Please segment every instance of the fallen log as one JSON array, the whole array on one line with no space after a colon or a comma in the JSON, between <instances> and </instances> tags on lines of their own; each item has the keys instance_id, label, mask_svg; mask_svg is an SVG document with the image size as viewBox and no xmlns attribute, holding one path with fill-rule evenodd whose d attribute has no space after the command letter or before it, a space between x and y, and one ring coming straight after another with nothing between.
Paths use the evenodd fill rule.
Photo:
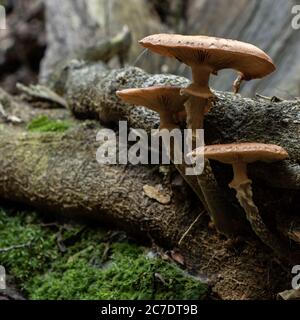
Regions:
<instances>
[{"instance_id":1,"label":"fallen log","mask_svg":"<svg viewBox=\"0 0 300 320\"><path fill-rule=\"evenodd\" d=\"M300 205L298 198L300 191L300 168L299 164L300 154L300 104L298 100L274 102L266 97L259 97L255 99L243 98L239 95L228 93L217 92L218 101L214 107L205 119L205 136L206 144L241 142L257 142L277 144L286 148L290 156L289 160L272 164L254 163L249 166L250 177L254 182L254 198L260 209L262 215L275 231L277 222L281 217L282 213L288 210L287 214L293 217L298 215ZM115 124L120 120L126 120L130 127L144 129L148 131L159 126L159 120L156 114L144 108L138 108L125 104L119 100L115 94L116 90L131 87L147 87L152 85L167 84L184 86L188 83L188 79L167 75L149 75L140 69L129 67L124 69L101 72L97 72L98 66L85 65L81 68L69 69L65 89L65 97L72 112L79 117L99 118L102 123L107 124L111 123ZM228 215L228 219L244 215L235 201L234 193L227 186L233 176L228 166L212 162L214 172L222 192L231 204L232 216Z\"/></svg>"},{"instance_id":2,"label":"fallen log","mask_svg":"<svg viewBox=\"0 0 300 320\"><path fill-rule=\"evenodd\" d=\"M230 93L216 92L218 99L216 104L205 119L205 139L207 144L256 141L257 142L277 144L283 147L288 151L290 159L277 164L257 164L251 165L250 171L255 176L259 177L272 186L284 189L300 190L300 146L299 142L300 136L300 100L274 102L268 97L263 98L259 97L255 99L244 98L240 95L234 95ZM70 65L63 90L70 109L76 116L84 118L98 118L104 124L116 123L121 120L128 121L129 126L135 128L142 128L148 132L159 126L159 118L156 113L142 107L138 108L124 103L116 96L115 92L124 88L145 87L166 84L177 86L186 86L189 81L185 78L169 75L151 75L138 68L131 67L113 70L102 70L99 64L83 64L79 66Z\"/></svg>"},{"instance_id":3,"label":"fallen log","mask_svg":"<svg viewBox=\"0 0 300 320\"><path fill-rule=\"evenodd\" d=\"M278 144L286 148L290 155L290 159L279 163L269 164L255 163L249 166L250 177L254 182L254 198L259 207L262 217L275 233L279 231L278 222L288 207L288 217L297 217L300 205L298 199L300 192L300 168L299 164L300 154L299 140L300 134L300 105L298 100L273 102L273 100L267 98L247 99L227 93L217 92L218 101L205 120L205 139L207 144L238 142L258 142ZM75 115L81 118L99 118L101 122L107 125L116 125L119 120L127 121L129 127L144 129L148 132L159 125L158 115L144 108L138 108L122 103L114 93L118 90L130 87L147 87L152 85L167 84L184 86L188 83L187 79L170 75L150 75L138 68L128 67L123 69L109 70L101 64L93 64L81 62L77 64L73 61L71 65L63 70L65 80L62 91L70 109ZM228 184L232 177L231 169L227 166L212 162L212 167L220 188L219 195L226 199L230 208L226 214L230 225L236 225L236 229L241 230L240 218L245 215L237 203L233 192L228 188ZM187 180L192 187L196 184L193 177Z\"/></svg>"},{"instance_id":4,"label":"fallen log","mask_svg":"<svg viewBox=\"0 0 300 320\"><path fill-rule=\"evenodd\" d=\"M11 128L7 125L1 126L0 133L0 194L2 199L28 204L42 211L48 211L62 214L73 219L78 218L90 220L97 220L107 224L112 225L144 238L150 237L167 246L177 241L202 209L201 203L187 191L180 190L177 194L175 189L170 183L164 182L157 166L107 165L99 165L96 160L96 152L100 145L95 139L97 133L100 128L97 123L90 122L78 125L69 132L62 135L50 133L29 133L19 128ZM145 185L155 186L161 185L161 194L166 193L172 195L169 203L163 204L151 199L142 191Z\"/></svg>"}]
</instances>

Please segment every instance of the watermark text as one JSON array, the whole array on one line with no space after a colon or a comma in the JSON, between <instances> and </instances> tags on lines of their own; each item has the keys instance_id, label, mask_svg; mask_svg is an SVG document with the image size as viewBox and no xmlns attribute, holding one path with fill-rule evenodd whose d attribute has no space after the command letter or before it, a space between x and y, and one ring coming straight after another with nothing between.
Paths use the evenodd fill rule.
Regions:
<instances>
[{"instance_id":1,"label":"watermark text","mask_svg":"<svg viewBox=\"0 0 300 320\"><path fill-rule=\"evenodd\" d=\"M6 288L6 274L5 269L4 267L0 265L0 290L5 290Z\"/></svg>"},{"instance_id":2,"label":"watermark text","mask_svg":"<svg viewBox=\"0 0 300 320\"><path fill-rule=\"evenodd\" d=\"M295 275L292 280L292 288L296 290L299 290L300 288L300 265L295 265L292 269L292 274Z\"/></svg>"},{"instance_id":3,"label":"watermark text","mask_svg":"<svg viewBox=\"0 0 300 320\"><path fill-rule=\"evenodd\" d=\"M300 29L300 4L298 5L294 5L292 8L291 13L296 16L294 16L291 22L291 25L294 30L296 30Z\"/></svg>"},{"instance_id":4,"label":"watermark text","mask_svg":"<svg viewBox=\"0 0 300 320\"><path fill-rule=\"evenodd\" d=\"M0 30L2 30L6 29L6 11L4 6L2 5L0 5Z\"/></svg>"},{"instance_id":5,"label":"watermark text","mask_svg":"<svg viewBox=\"0 0 300 320\"><path fill-rule=\"evenodd\" d=\"M196 148L200 151L204 146L204 130L201 129L195 130L194 135L191 129L180 130L178 127L171 130L164 129L158 130L152 130L150 135L143 129L128 129L126 121L120 121L119 126L118 137L115 131L108 129L103 129L98 132L96 139L101 144L97 150L96 155L97 162L100 164L129 164L136 165L141 164L166 165L172 162L176 165L184 165L186 175L198 175L202 173L204 168L204 155L200 155L194 158L186 156Z\"/></svg>"}]
</instances>

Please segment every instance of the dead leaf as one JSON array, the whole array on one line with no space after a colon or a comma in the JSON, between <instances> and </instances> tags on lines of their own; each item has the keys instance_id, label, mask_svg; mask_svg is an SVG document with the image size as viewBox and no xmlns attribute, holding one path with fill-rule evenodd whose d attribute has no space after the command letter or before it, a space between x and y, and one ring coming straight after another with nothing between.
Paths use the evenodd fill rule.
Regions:
<instances>
[{"instance_id":1,"label":"dead leaf","mask_svg":"<svg viewBox=\"0 0 300 320\"><path fill-rule=\"evenodd\" d=\"M277 298L278 300L282 299L283 300L300 300L300 289L296 290L297 289L291 289L293 290L288 290L278 293Z\"/></svg>"},{"instance_id":2,"label":"dead leaf","mask_svg":"<svg viewBox=\"0 0 300 320\"><path fill-rule=\"evenodd\" d=\"M175 249L170 251L170 255L172 259L173 260L179 264L184 266L185 264L184 258L182 254L178 251L180 250Z\"/></svg>"},{"instance_id":3,"label":"dead leaf","mask_svg":"<svg viewBox=\"0 0 300 320\"><path fill-rule=\"evenodd\" d=\"M298 243L300 243L300 230L294 230L289 232L288 231L288 236L293 240Z\"/></svg>"},{"instance_id":4,"label":"dead leaf","mask_svg":"<svg viewBox=\"0 0 300 320\"><path fill-rule=\"evenodd\" d=\"M9 122L13 124L19 124L23 122L19 117L13 115L9 115L8 117L7 115L7 122Z\"/></svg>"},{"instance_id":5,"label":"dead leaf","mask_svg":"<svg viewBox=\"0 0 300 320\"><path fill-rule=\"evenodd\" d=\"M45 86L41 85L34 85L26 86L20 83L17 83L16 87L21 92L26 95L26 96L31 102L38 101L48 101L53 103L59 106L64 108L68 108L68 105L65 99L49 88Z\"/></svg>"},{"instance_id":6,"label":"dead leaf","mask_svg":"<svg viewBox=\"0 0 300 320\"><path fill-rule=\"evenodd\" d=\"M150 198L155 200L162 204L169 204L171 201L171 196L169 191L164 191L162 185L156 185L155 187L147 185L144 185L143 188L144 193Z\"/></svg>"}]
</instances>

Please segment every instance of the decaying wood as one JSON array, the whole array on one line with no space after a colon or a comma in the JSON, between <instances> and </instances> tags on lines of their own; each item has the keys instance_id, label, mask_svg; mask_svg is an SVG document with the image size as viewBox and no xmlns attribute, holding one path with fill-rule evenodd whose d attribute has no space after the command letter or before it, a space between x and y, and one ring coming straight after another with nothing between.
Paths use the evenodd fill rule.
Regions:
<instances>
[{"instance_id":1,"label":"decaying wood","mask_svg":"<svg viewBox=\"0 0 300 320\"><path fill-rule=\"evenodd\" d=\"M220 243L220 248L215 252L216 235L208 231L205 217L198 218L202 208L201 203L184 184L172 183L180 177L173 177L170 182L163 179L157 166L101 166L96 162L95 153L100 144L95 141L96 133L101 127L96 120L77 122L67 110L33 110L29 105L14 99L0 90L0 101L7 115L18 116L24 124L0 124L0 198L29 204L39 210L60 213L68 216L92 219L115 226L142 237L149 237L165 246L179 246L178 241L184 236L183 246L185 255L189 255L194 263L201 263L201 269L205 272L209 265L215 264L214 273L220 275L217 286L222 293L223 286L222 275L234 275L244 265L240 280L232 278L232 291L244 297L248 278L256 279L261 290L269 271L258 273L253 269L261 258L251 260L253 248L246 245L244 250L234 257L234 262L231 266L227 260L229 252L224 256L224 242ZM291 249L297 246L299 234L300 159L299 134L300 113L299 101L282 101L278 103L265 99L246 99L226 93L218 92L219 101L207 117L205 123L206 143L221 143L237 141L252 141L276 143L286 148L290 154L290 160L275 164L254 164L249 167L249 174L253 181L254 197L262 215L273 231L290 240ZM161 32L164 28L156 17L151 16L144 0L110 1L111 9L106 6L107 1L91 1L84 3L79 0L46 0L48 48L39 79L48 79L54 68L66 56L76 57L75 53L86 47L97 47L98 42L119 32L126 23L133 32L134 41L150 33ZM115 95L115 91L123 88L164 84L187 85L187 79L166 75L150 75L137 68L110 70L103 63L88 64L83 61L74 61L58 75L56 86L67 101L69 108L77 117L99 119L103 124L115 126L119 120L127 120L130 127L150 130L158 127L158 118L156 114L147 110L122 104ZM293 71L294 65L283 59L297 56L298 49L295 32L289 30L278 39L276 31L270 41L274 45L270 54L280 61L282 68L273 81L262 81L262 88L267 90L285 81L286 87L296 93L297 81L286 81L298 73ZM68 119L74 125L66 134L28 133L24 126L32 117L40 114L47 114L53 118ZM234 194L227 186L232 174L229 167L216 163L211 163L221 191L230 206L232 216L246 223L243 212L236 202ZM244 11L246 19L240 19L231 37L246 30L244 22L252 23L260 1L253 1L250 14L246 7L246 1L242 1L226 23L229 33L213 35L227 36L231 34L232 21ZM189 20L196 25L185 33L204 31L206 25L212 26L208 13L199 20L197 10L193 9L196 2L190 1L187 10L195 13L196 19ZM157 72L165 61L156 56L143 61L143 66L152 72ZM214 9L217 5L224 16L220 0L201 1L205 12L213 8L213 16L217 16ZM146 186L151 186L153 190L162 190L163 198L158 194L152 199L144 191ZM231 78L226 76L217 78L221 88L228 88L228 81L221 80ZM136 44L129 53L132 62L137 55L139 50ZM283 9L280 13L286 17L278 27L281 31L282 25L288 24L288 17ZM249 87L252 94L258 87L254 81ZM127 12L122 9L124 4L135 10ZM172 195L171 202L165 200L164 194ZM178 63L173 70L185 70ZM281 78L282 70L287 70L288 76ZM204 23L200 29L195 22ZM295 254L295 262L300 261ZM252 37L252 42L259 45ZM285 10L291 11L286 5ZM260 33L252 32L254 36ZM247 34L241 33L248 39Z\"/></svg>"},{"instance_id":2,"label":"decaying wood","mask_svg":"<svg viewBox=\"0 0 300 320\"><path fill-rule=\"evenodd\" d=\"M80 124L69 132L63 135L51 134L31 134L19 128L11 128L7 125L1 126L0 131L0 190L1 198L31 205L41 210L60 213L73 218L77 217L96 220L116 226L131 233L144 237L149 236L167 245L177 241L195 218L202 205L189 193L173 190L170 183L164 183L157 166L107 165L99 165L96 160L96 152L100 144L95 138L100 126L94 122ZM172 195L170 203L162 204L150 198L142 189L146 185L155 187L158 183L162 185L162 193L167 192Z\"/></svg>"},{"instance_id":3,"label":"decaying wood","mask_svg":"<svg viewBox=\"0 0 300 320\"><path fill-rule=\"evenodd\" d=\"M285 101L278 103L264 100L255 100L247 99L227 93L217 93L219 100L211 112L206 118L205 129L206 143L220 143L238 141L253 141L275 143L284 146L290 154L290 159L276 164L254 164L249 166L250 176L254 182L254 197L263 217L274 232L281 229L276 223L288 206L291 210L286 214L290 217L297 216L299 211L299 151L298 139L299 135L299 101ZM183 85L187 83L187 79L166 75L156 75L152 76L139 69L131 67L119 70L113 70L101 69L98 64L83 64L75 68L69 67L64 90L67 103L74 114L87 118L99 117L106 123L116 124L117 120L127 120L129 127L142 128L148 131L158 126L158 118L156 114L143 108L138 108L126 105L119 101L115 94L116 90L127 87L147 86L165 83ZM236 217L243 217L243 212L236 202L234 194L227 186L232 174L230 168L213 162L213 169L220 187L232 208L232 215ZM33 197L27 195L22 199L27 201ZM68 163L67 159L72 156L71 152L63 163ZM60 185L60 191L67 186ZM151 184L158 184L154 179ZM17 194L10 189L10 194ZM63 201L56 208L63 206ZM268 125L271 118L272 126ZM62 172L60 176L68 174Z\"/></svg>"},{"instance_id":4,"label":"decaying wood","mask_svg":"<svg viewBox=\"0 0 300 320\"><path fill-rule=\"evenodd\" d=\"M300 158L300 101L296 99L289 101L274 102L266 99L251 99L229 93L216 92L218 99L217 103L207 115L205 119L205 136L206 144L252 141L279 144L289 152L290 159L277 164L259 165L255 164L250 171L259 176L264 172L262 179L272 186L287 189L300 189L300 168L299 164ZM82 64L79 68L69 67L64 90L64 95L72 112L79 117L97 117L103 122L107 124L112 122L116 123L120 120L127 120L130 127L143 128L148 132L159 126L159 118L157 114L144 108L137 108L121 102L116 95L115 91L126 88L145 87L167 84L171 85L184 86L188 85L188 79L171 75L151 75L138 68L130 67L112 70L102 70L99 65Z\"/></svg>"}]
</instances>

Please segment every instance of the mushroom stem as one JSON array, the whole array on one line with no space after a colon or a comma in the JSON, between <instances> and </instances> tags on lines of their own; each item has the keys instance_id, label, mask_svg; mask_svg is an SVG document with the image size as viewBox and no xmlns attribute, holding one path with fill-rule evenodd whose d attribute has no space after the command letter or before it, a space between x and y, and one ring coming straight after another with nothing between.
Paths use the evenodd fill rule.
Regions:
<instances>
[{"instance_id":1,"label":"mushroom stem","mask_svg":"<svg viewBox=\"0 0 300 320\"><path fill-rule=\"evenodd\" d=\"M206 197L204 195L202 191L202 189L198 183L197 178L196 176L187 176L186 173L186 165L184 164L174 164L174 163L171 157L171 160L173 163L175 167L184 179L196 194L199 198L205 210L209 213L209 209L208 205L206 201Z\"/></svg>"},{"instance_id":2,"label":"mushroom stem","mask_svg":"<svg viewBox=\"0 0 300 320\"><path fill-rule=\"evenodd\" d=\"M253 230L260 239L264 243L276 252L282 258L286 257L288 251L288 246L282 241L278 238L272 234L263 221L259 213L259 211L253 200L253 194L251 185L252 181L248 178L247 173L247 163L240 161L233 164L234 177L232 181L229 185L231 189L232 188L236 190L236 197L244 210L246 214L247 219L250 223Z\"/></svg>"},{"instance_id":3,"label":"mushroom stem","mask_svg":"<svg viewBox=\"0 0 300 320\"><path fill-rule=\"evenodd\" d=\"M174 122L174 119L172 114L163 108L161 108L159 109L160 123L160 129L167 129L171 130L178 127L176 125Z\"/></svg>"},{"instance_id":4,"label":"mushroom stem","mask_svg":"<svg viewBox=\"0 0 300 320\"><path fill-rule=\"evenodd\" d=\"M244 75L243 74L239 74L238 76L233 83L233 90L234 94L237 94L239 92L241 84L244 79Z\"/></svg>"},{"instance_id":5,"label":"mushroom stem","mask_svg":"<svg viewBox=\"0 0 300 320\"><path fill-rule=\"evenodd\" d=\"M209 87L209 79L212 72L213 74L213 70L205 66L201 65L193 65L192 68L192 73L193 83L198 85L200 87L204 87L208 89L206 90L210 90Z\"/></svg>"},{"instance_id":6,"label":"mushroom stem","mask_svg":"<svg viewBox=\"0 0 300 320\"><path fill-rule=\"evenodd\" d=\"M186 120L188 129L192 129L192 136L194 140L196 137L196 129L203 129L204 123L204 117L206 109L208 102L208 100L206 99L193 96L190 96L188 100L186 101L185 106L187 116Z\"/></svg>"},{"instance_id":7,"label":"mushroom stem","mask_svg":"<svg viewBox=\"0 0 300 320\"><path fill-rule=\"evenodd\" d=\"M232 188L235 188L239 186L240 184L245 182L249 180L248 178L247 171L247 165L246 163L242 161L239 161L232 164L233 169L234 177L230 184L231 189Z\"/></svg>"},{"instance_id":8,"label":"mushroom stem","mask_svg":"<svg viewBox=\"0 0 300 320\"><path fill-rule=\"evenodd\" d=\"M287 255L289 251L288 245L287 245L281 240L277 237L272 234L263 221L259 213L258 207L254 204L253 199L252 186L251 188L252 181L248 179L247 181L241 184L235 188L236 192L236 196L240 204L243 208L246 214L247 219L250 223L253 230L260 239L264 243L272 249L273 249L276 254L282 258L286 259Z\"/></svg>"},{"instance_id":9,"label":"mushroom stem","mask_svg":"<svg viewBox=\"0 0 300 320\"><path fill-rule=\"evenodd\" d=\"M169 151L169 155L168 153L169 158L183 178L197 195L202 203L204 207L207 212L209 211L206 201L201 188L199 184L198 185L197 177L192 175L188 176L186 174L186 168L187 168L183 154L181 149L176 142L176 139L171 139L170 142L170 146L165 145L167 150ZM167 125L162 125L162 117L161 119L160 130L165 129L169 130L170 131L176 128L180 128L174 123L170 123ZM181 164L175 163L174 159L176 154L181 156ZM165 143L164 139L162 139L164 144Z\"/></svg>"},{"instance_id":10,"label":"mushroom stem","mask_svg":"<svg viewBox=\"0 0 300 320\"><path fill-rule=\"evenodd\" d=\"M192 135L194 139L196 135L195 129L203 129L204 116L209 110L211 105L211 101L214 97L214 95L211 91L209 87L209 80L210 74L214 71L206 66L200 65L192 65L192 76L193 80L192 84L188 87L181 90L182 94L186 94L190 97L185 104L185 107L187 115L187 127L193 130Z\"/></svg>"},{"instance_id":11,"label":"mushroom stem","mask_svg":"<svg viewBox=\"0 0 300 320\"><path fill-rule=\"evenodd\" d=\"M204 129L204 117L211 107L211 102L214 96L209 87L209 82L210 74L215 71L203 65L193 65L192 67L193 83L190 85L189 90L181 90L185 93L189 94L189 98L185 104L185 106L187 117L187 125L188 129L192 129L192 134L193 144L196 137L196 129ZM209 215L214 223L216 228L219 232L228 236L234 236L238 234L238 228L240 232L240 224L237 220L233 221L228 219L229 206L221 191L215 178L212 169L208 160L206 159L204 171L198 178L198 183L200 187L206 203ZM194 91L193 95L188 91Z\"/></svg>"}]
</instances>

